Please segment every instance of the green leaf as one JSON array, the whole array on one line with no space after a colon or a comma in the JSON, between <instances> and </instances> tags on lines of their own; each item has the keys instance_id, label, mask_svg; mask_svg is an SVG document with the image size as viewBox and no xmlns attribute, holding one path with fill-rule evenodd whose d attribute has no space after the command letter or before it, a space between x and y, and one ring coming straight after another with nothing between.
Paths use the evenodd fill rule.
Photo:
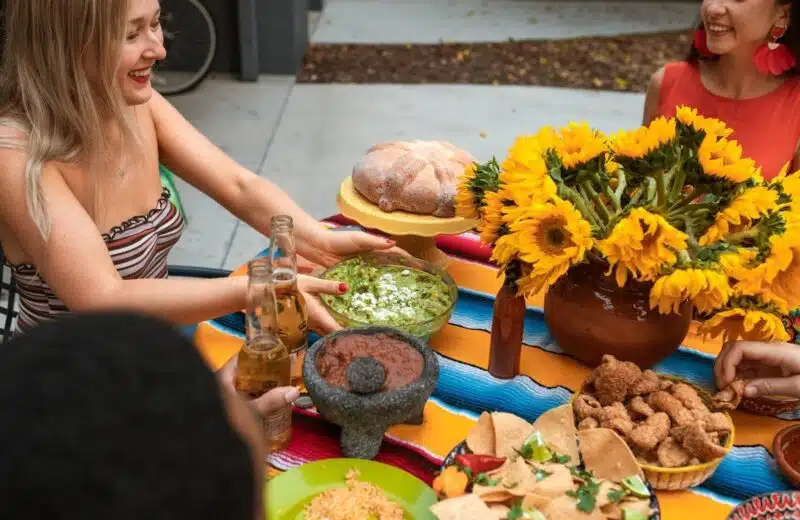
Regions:
<instances>
[{"instance_id":1,"label":"green leaf","mask_svg":"<svg viewBox=\"0 0 800 520\"><path fill-rule=\"evenodd\" d=\"M553 473L544 470L542 469L538 469L535 471L535 475L538 482L539 481L543 480L551 475Z\"/></svg>"},{"instance_id":2,"label":"green leaf","mask_svg":"<svg viewBox=\"0 0 800 520\"><path fill-rule=\"evenodd\" d=\"M607 496L608 500L614 503L620 503L627 493L623 490L619 489L613 489L608 492Z\"/></svg>"},{"instance_id":3,"label":"green leaf","mask_svg":"<svg viewBox=\"0 0 800 520\"><path fill-rule=\"evenodd\" d=\"M473 482L476 484L486 486L495 486L501 481L497 479L492 479L488 477L485 473L479 473L475 478Z\"/></svg>"},{"instance_id":4,"label":"green leaf","mask_svg":"<svg viewBox=\"0 0 800 520\"><path fill-rule=\"evenodd\" d=\"M571 457L568 455L559 455L556 453L554 453L551 460L552 462L560 464L567 464L571 461Z\"/></svg>"}]
</instances>

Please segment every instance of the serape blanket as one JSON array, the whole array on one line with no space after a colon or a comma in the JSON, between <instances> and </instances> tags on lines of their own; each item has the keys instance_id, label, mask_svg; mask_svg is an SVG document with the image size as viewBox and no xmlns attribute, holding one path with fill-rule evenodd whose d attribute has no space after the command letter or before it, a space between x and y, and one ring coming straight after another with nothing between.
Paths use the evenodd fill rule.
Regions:
<instances>
[{"instance_id":1,"label":"serape blanket","mask_svg":"<svg viewBox=\"0 0 800 520\"><path fill-rule=\"evenodd\" d=\"M489 252L471 232L462 235L441 237L436 242L453 259L447 269L459 287L459 299L449 324L429 342L439 356L440 376L437 388L425 408L424 422L421 426L399 425L391 428L377 460L403 468L429 484L446 454L462 441L482 411L506 411L532 421L548 409L566 403L591 370L562 352L549 336L543 317L543 294L529 298L526 316L520 375L510 380L495 379L487 370L494 298L501 284L496 268L488 264ZM734 411L733 416L736 429L735 446L711 478L700 487L685 491L657 492L664 520L703 519L724 519L737 504L755 495L792 488L781 474L771 452L774 435L798 416L766 417ZM269 455L270 472L274 474L311 461L342 456L338 446L339 428L327 422L312 410L295 409L292 441L288 449ZM654 368L657 372L679 376L713 391L713 361L720 348L719 342L703 341L693 328L680 349ZM194 334L198 347L213 367L219 367L237 352L243 340L243 316L234 314L200 324ZM352 224L340 216L328 220L332 226ZM240 268L233 275L243 275L246 269Z\"/></svg>"}]
</instances>

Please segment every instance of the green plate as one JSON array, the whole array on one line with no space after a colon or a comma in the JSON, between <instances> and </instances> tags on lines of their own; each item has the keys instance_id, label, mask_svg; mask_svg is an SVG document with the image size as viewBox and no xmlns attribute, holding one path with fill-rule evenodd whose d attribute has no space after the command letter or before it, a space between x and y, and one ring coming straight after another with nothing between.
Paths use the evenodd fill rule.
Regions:
<instances>
[{"instance_id":1,"label":"green plate","mask_svg":"<svg viewBox=\"0 0 800 520\"><path fill-rule=\"evenodd\" d=\"M398 468L369 460L339 458L322 460L302 465L279 475L266 484L267 512L268 520L302 520L304 508L318 494L328 489L344 486L346 473L353 468L360 472L358 480L374 484L383 489L389 499L401 505L406 511L405 520L436 520L428 508L438 501L435 492L423 482L414 476Z\"/></svg>"}]
</instances>

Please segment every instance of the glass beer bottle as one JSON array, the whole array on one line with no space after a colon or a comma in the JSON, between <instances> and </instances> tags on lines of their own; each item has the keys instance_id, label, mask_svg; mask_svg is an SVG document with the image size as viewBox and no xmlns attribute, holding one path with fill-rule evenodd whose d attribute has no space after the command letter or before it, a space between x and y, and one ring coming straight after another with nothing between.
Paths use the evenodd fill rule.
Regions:
<instances>
[{"instance_id":1,"label":"glass beer bottle","mask_svg":"<svg viewBox=\"0 0 800 520\"><path fill-rule=\"evenodd\" d=\"M274 388L289 385L291 368L288 349L279 337L277 321L277 305L271 265L268 257L251 261L248 265L248 281L246 315L246 339L238 355L235 388L246 399L255 399ZM263 432L265 439L265 447L271 452L282 450L288 445L291 438L291 407L288 406L269 414L263 418Z\"/></svg>"},{"instance_id":2,"label":"glass beer bottle","mask_svg":"<svg viewBox=\"0 0 800 520\"><path fill-rule=\"evenodd\" d=\"M308 332L306 303L303 296L299 291L297 279L297 258L293 233L293 222L291 217L284 215L279 215L271 218L271 240L270 257L272 261L278 312L278 323L281 339L288 349L291 361L291 386L302 386L302 368L303 356L308 346Z\"/></svg>"}]
</instances>

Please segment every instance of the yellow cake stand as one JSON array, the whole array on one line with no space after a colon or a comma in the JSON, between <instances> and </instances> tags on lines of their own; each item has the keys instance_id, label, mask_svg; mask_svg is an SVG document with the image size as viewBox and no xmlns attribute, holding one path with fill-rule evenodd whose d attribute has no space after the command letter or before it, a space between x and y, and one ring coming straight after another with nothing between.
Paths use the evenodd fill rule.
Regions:
<instances>
[{"instance_id":1,"label":"yellow cake stand","mask_svg":"<svg viewBox=\"0 0 800 520\"><path fill-rule=\"evenodd\" d=\"M430 262L444 269L448 261L447 256L436 246L435 237L441 234L458 234L471 230L477 225L477 221L460 217L446 218L415 214L401 211L385 212L358 193L353 184L352 178L348 177L341 185L337 197L337 205L343 216L355 221L363 227L379 230L389 235L396 242L398 246L417 258Z\"/></svg>"}]
</instances>

